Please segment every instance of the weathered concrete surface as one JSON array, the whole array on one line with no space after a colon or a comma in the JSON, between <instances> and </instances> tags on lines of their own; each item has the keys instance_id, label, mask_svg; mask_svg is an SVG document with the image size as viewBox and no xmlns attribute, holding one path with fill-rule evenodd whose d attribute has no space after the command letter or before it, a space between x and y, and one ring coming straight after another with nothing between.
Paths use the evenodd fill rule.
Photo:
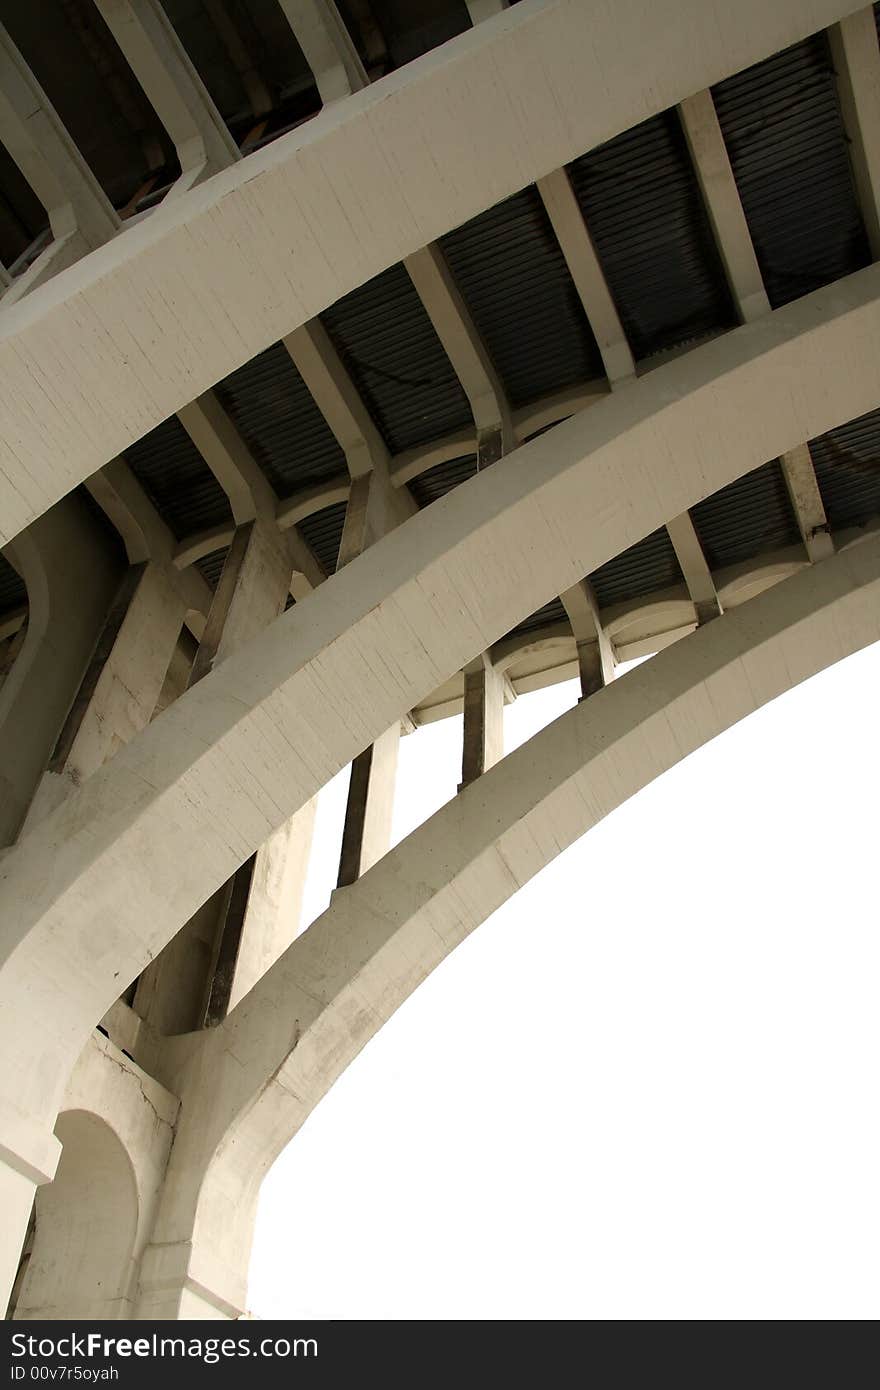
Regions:
<instances>
[{"instance_id":1,"label":"weathered concrete surface","mask_svg":"<svg viewBox=\"0 0 880 1390\"><path fill-rule=\"evenodd\" d=\"M153 722L1 862L3 1041L19 1104L53 1122L66 1075L90 1027L193 911L333 774L416 702L532 611L665 521L761 462L875 406L880 398L880 268L873 267L665 366L517 451L393 532L243 647Z\"/></svg>"},{"instance_id":2,"label":"weathered concrete surface","mask_svg":"<svg viewBox=\"0 0 880 1390\"><path fill-rule=\"evenodd\" d=\"M216 1290L216 1306L242 1305L256 1201L265 1172L333 1082L388 1017L463 938L570 844L634 793L737 721L834 662L880 638L880 536L873 535L823 563L801 572L695 633L581 703L495 766L388 854L302 935L217 1031L179 1041L169 1057L169 1077L182 1097L181 1118L154 1240L189 1254L177 1292L167 1283L161 1315L187 1317L182 1296L189 1284ZM140 1316L159 1316L153 1303Z\"/></svg>"},{"instance_id":3,"label":"weathered concrete surface","mask_svg":"<svg viewBox=\"0 0 880 1390\"><path fill-rule=\"evenodd\" d=\"M140 1260L153 1226L173 1136L179 1101L97 1032L91 1036L72 1073L55 1132L64 1146L55 1181L38 1189L36 1239L14 1313L18 1320L77 1320L130 1318L137 1295Z\"/></svg>"},{"instance_id":4,"label":"weathered concrete surface","mask_svg":"<svg viewBox=\"0 0 880 1390\"><path fill-rule=\"evenodd\" d=\"M160 208L10 308L0 310L0 542L9 540L47 507L140 436L267 346L290 333L358 285L518 190L621 131L859 9L851 0L745 0L638 0L619 6L574 0L520 4L331 107L290 134Z\"/></svg>"}]
</instances>

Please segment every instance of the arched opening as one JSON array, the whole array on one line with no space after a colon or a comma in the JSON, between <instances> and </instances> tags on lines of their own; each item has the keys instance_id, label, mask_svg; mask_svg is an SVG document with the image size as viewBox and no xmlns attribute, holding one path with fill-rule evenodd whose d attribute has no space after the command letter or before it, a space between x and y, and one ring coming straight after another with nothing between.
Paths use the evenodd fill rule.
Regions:
<instances>
[{"instance_id":1,"label":"arched opening","mask_svg":"<svg viewBox=\"0 0 880 1390\"><path fill-rule=\"evenodd\" d=\"M878 1039L873 993L878 960L870 884L873 826L871 790L880 768L874 720L880 649L875 645L784 696L676 767L594 829L453 953L374 1038L315 1111L267 1178L254 1248L250 1304L257 1315L339 1317L868 1316L877 1228L873 1173L878 1135L868 1076ZM279 1255L296 1240L298 1279L282 1274ZM339 1260L339 1249L369 1251L367 1279L363 1260Z\"/></svg>"},{"instance_id":2,"label":"arched opening","mask_svg":"<svg viewBox=\"0 0 880 1390\"><path fill-rule=\"evenodd\" d=\"M116 1319L131 1316L132 1257L138 1218L138 1199L134 1172L124 1146L106 1122L92 1113L76 1109L60 1114L55 1133L64 1146L54 1182L38 1189L33 1246L13 1317L20 1320L57 1320Z\"/></svg>"}]
</instances>

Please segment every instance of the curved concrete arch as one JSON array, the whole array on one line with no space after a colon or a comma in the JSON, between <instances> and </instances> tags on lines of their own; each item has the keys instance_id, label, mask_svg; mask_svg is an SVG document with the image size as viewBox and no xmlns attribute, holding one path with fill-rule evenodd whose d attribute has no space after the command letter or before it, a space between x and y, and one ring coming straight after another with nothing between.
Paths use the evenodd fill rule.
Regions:
<instances>
[{"instance_id":1,"label":"curved concrete arch","mask_svg":"<svg viewBox=\"0 0 880 1390\"><path fill-rule=\"evenodd\" d=\"M69 1109L60 1114L55 1131L64 1148L54 1181L38 1190L34 1245L15 1311L16 1320L72 1320L125 1317L130 1306L130 1290L134 1270L133 1259L139 1215L137 1184L129 1153L109 1123L91 1110Z\"/></svg>"},{"instance_id":2,"label":"curved concrete arch","mask_svg":"<svg viewBox=\"0 0 880 1390\"><path fill-rule=\"evenodd\" d=\"M132 1317L140 1258L152 1229L172 1142L179 1101L96 1031L91 1035L71 1074L54 1133L62 1146L61 1160L52 1184L38 1189L35 1240L15 1311L16 1319L116 1319Z\"/></svg>"},{"instance_id":3,"label":"curved concrete arch","mask_svg":"<svg viewBox=\"0 0 880 1390\"><path fill-rule=\"evenodd\" d=\"M29 601L28 624L22 647L0 691L0 845L8 845L21 830L27 810L68 712L102 626L119 577L119 567L78 498L66 498L38 520L31 529L11 543L5 552L25 583ZM39 691L39 705L35 708L34 691Z\"/></svg>"},{"instance_id":4,"label":"curved concrete arch","mask_svg":"<svg viewBox=\"0 0 880 1390\"><path fill-rule=\"evenodd\" d=\"M284 615L162 714L7 855L0 864L2 1045L15 1090L7 1105L51 1128L66 1078L94 1022L201 903L334 773L430 691L548 599L701 498L799 442L874 407L880 398L880 267L873 267L667 365L527 445L409 521Z\"/></svg>"},{"instance_id":5,"label":"curved concrete arch","mask_svg":"<svg viewBox=\"0 0 880 1390\"><path fill-rule=\"evenodd\" d=\"M162 207L0 314L0 543L9 539L70 489L218 380L373 276L518 190L621 131L859 9L853 0L743 0L734 8L723 0L631 0L624 8L576 0L526 1L327 109L302 127Z\"/></svg>"},{"instance_id":6,"label":"curved concrete arch","mask_svg":"<svg viewBox=\"0 0 880 1390\"><path fill-rule=\"evenodd\" d=\"M154 1241L177 1252L180 1284L141 1305L141 1316L187 1316L185 1289L213 1290L215 1308L241 1306L257 1195L263 1175L335 1079L409 994L469 933L562 851L623 801L733 724L816 673L880 638L880 537L873 536L815 567L801 572L695 633L569 711L459 794L348 889L288 950L217 1030L177 1042L180 1060L174 1082L182 1097L181 1117Z\"/></svg>"}]
</instances>

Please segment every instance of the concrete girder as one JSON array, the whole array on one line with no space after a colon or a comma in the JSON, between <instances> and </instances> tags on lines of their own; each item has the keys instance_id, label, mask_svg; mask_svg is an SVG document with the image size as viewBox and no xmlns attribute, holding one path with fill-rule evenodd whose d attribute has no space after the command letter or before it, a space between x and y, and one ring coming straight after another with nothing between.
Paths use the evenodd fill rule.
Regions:
<instances>
[{"instance_id":1,"label":"concrete girder","mask_svg":"<svg viewBox=\"0 0 880 1390\"><path fill-rule=\"evenodd\" d=\"M325 106L346 97L368 85L368 78L356 49L333 0L279 0L280 6L313 73L321 99Z\"/></svg>"},{"instance_id":2,"label":"concrete girder","mask_svg":"<svg viewBox=\"0 0 880 1390\"><path fill-rule=\"evenodd\" d=\"M178 417L198 451L228 497L236 527L258 518L263 527L277 529L278 500L267 477L254 458L213 391L208 391L178 412ZM317 587L326 576L307 544L293 525L288 530L286 543L289 548L292 568L300 584L292 582L291 591L298 598Z\"/></svg>"},{"instance_id":3,"label":"concrete girder","mask_svg":"<svg viewBox=\"0 0 880 1390\"><path fill-rule=\"evenodd\" d=\"M8 845L20 833L27 811L86 670L120 578L118 562L105 546L104 538L79 498L65 498L9 546L5 553L26 584L29 599L28 622L23 644L0 692L0 845Z\"/></svg>"},{"instance_id":4,"label":"concrete girder","mask_svg":"<svg viewBox=\"0 0 880 1390\"><path fill-rule=\"evenodd\" d=\"M602 356L608 381L613 385L626 381L635 375L635 362L596 251L565 169L559 169L537 181L537 187Z\"/></svg>"},{"instance_id":5,"label":"concrete girder","mask_svg":"<svg viewBox=\"0 0 880 1390\"><path fill-rule=\"evenodd\" d=\"M177 1285L165 1284L162 1301L141 1302L140 1317L199 1317L205 1310L187 1312L187 1288L198 1288L221 1316L242 1308L258 1188L271 1165L342 1071L410 994L463 939L562 851L623 802L714 737L792 687L880 638L880 537L875 535L838 554L821 567L808 568L693 634L558 719L445 806L397 847L302 935L215 1033L176 1040L167 1053L168 1080L181 1097L181 1116L153 1241L178 1255Z\"/></svg>"},{"instance_id":6,"label":"concrete girder","mask_svg":"<svg viewBox=\"0 0 880 1390\"><path fill-rule=\"evenodd\" d=\"M5 291L5 308L93 249L115 236L121 224L117 215L38 82L4 28L0 24L0 139L47 213L53 239L28 270Z\"/></svg>"},{"instance_id":7,"label":"concrete girder","mask_svg":"<svg viewBox=\"0 0 880 1390\"><path fill-rule=\"evenodd\" d=\"M125 460L118 457L86 481L85 486L95 502L99 505L122 538L130 565L151 562L166 570L180 571L177 558L179 547L170 529L160 516ZM207 616L212 600L210 588L196 569L189 569L175 574L175 584L182 598L194 614ZM196 624L199 630L195 634L201 636L201 624Z\"/></svg>"},{"instance_id":8,"label":"concrete girder","mask_svg":"<svg viewBox=\"0 0 880 1390\"><path fill-rule=\"evenodd\" d=\"M742 323L770 313L770 306L710 90L704 90L688 98L679 106L679 114L734 302ZM796 453L781 459L791 503L810 561L824 558L833 551L823 504L808 449L804 443ZM688 518L678 520L679 542L670 525L669 531L698 613L713 616L718 611L716 594L694 529ZM871 13L874 50L878 43ZM859 44L858 51L861 55L865 45ZM691 588L691 575L697 586Z\"/></svg>"},{"instance_id":9,"label":"concrete girder","mask_svg":"<svg viewBox=\"0 0 880 1390\"><path fill-rule=\"evenodd\" d=\"M831 52L838 80L838 89L844 125L849 141L849 153L872 256L880 260L880 50L873 8L868 6L845 18L830 30Z\"/></svg>"},{"instance_id":10,"label":"concrete girder","mask_svg":"<svg viewBox=\"0 0 880 1390\"><path fill-rule=\"evenodd\" d=\"M96 0L96 4L124 56L175 146L182 173L167 196L174 197L197 183L240 159L238 149L158 0Z\"/></svg>"},{"instance_id":11,"label":"concrete girder","mask_svg":"<svg viewBox=\"0 0 880 1390\"><path fill-rule=\"evenodd\" d=\"M693 602L698 624L704 623L720 615L721 609L714 582L692 519L688 511L668 521L666 528L676 554L677 559Z\"/></svg>"},{"instance_id":12,"label":"concrete girder","mask_svg":"<svg viewBox=\"0 0 880 1390\"><path fill-rule=\"evenodd\" d=\"M132 1317L137 1297L139 1264L154 1223L180 1102L97 1031L91 1035L73 1070L62 1105L57 1128L64 1150L55 1181L38 1192L36 1240L16 1299L15 1320L114 1320Z\"/></svg>"},{"instance_id":13,"label":"concrete girder","mask_svg":"<svg viewBox=\"0 0 880 1390\"><path fill-rule=\"evenodd\" d=\"M384 79L156 211L37 292L0 313L0 543L9 539L72 487L194 397L362 283L531 182L658 111L853 12L852 0L743 0L734 14L724 0L656 0L615 8L550 0L541 8L519 7L460 36ZM434 169L455 170L438 198ZM690 36L686 48L668 37L683 32Z\"/></svg>"},{"instance_id":14,"label":"concrete girder","mask_svg":"<svg viewBox=\"0 0 880 1390\"><path fill-rule=\"evenodd\" d=\"M391 485L389 453L364 402L321 322L316 319L281 340L334 437L344 452L352 484L344 499L360 508L363 531L354 541L350 535L343 538L343 552L352 557L417 510L413 500L405 490L396 489ZM294 499L293 507L287 502L278 503L277 523L284 527L294 524L298 514ZM326 484L310 490L313 500L323 507L338 499L334 483L327 492ZM354 495L359 479L369 479L369 486ZM345 529L350 530L348 514Z\"/></svg>"},{"instance_id":15,"label":"concrete girder","mask_svg":"<svg viewBox=\"0 0 880 1390\"><path fill-rule=\"evenodd\" d=\"M0 971L0 1038L16 1093L5 1093L0 1138L23 1111L32 1131L49 1133L70 1067L94 1022L189 915L334 773L427 694L527 615L663 523L766 460L876 406L880 393L880 267L871 267L673 361L520 449L399 528L243 647L168 709L3 859L0 892L4 970ZM583 516L602 517L602 527L584 527Z\"/></svg>"},{"instance_id":16,"label":"concrete girder","mask_svg":"<svg viewBox=\"0 0 880 1390\"><path fill-rule=\"evenodd\" d=\"M564 592L560 597L569 620L576 645L582 699L586 699L614 679L614 653L611 641L601 622L595 594L589 581L584 579Z\"/></svg>"},{"instance_id":17,"label":"concrete girder","mask_svg":"<svg viewBox=\"0 0 880 1390\"><path fill-rule=\"evenodd\" d=\"M442 254L437 245L430 245L406 258L405 267L439 339L454 369L471 407L477 434L478 461L493 462L513 446L513 428L510 408L501 382Z\"/></svg>"}]
</instances>

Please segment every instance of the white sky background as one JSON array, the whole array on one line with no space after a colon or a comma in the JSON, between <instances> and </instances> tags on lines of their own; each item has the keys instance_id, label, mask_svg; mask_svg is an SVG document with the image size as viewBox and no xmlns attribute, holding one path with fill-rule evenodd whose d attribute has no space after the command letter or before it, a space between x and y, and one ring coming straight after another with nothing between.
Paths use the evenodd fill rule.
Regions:
<instances>
[{"instance_id":1,"label":"white sky background","mask_svg":"<svg viewBox=\"0 0 880 1390\"><path fill-rule=\"evenodd\" d=\"M341 1077L273 1168L264 1185L251 1269L250 1307L263 1318L454 1319L875 1318L880 1310L876 1253L880 1239L878 1059L877 798L880 764L880 646L862 652L760 711L656 781L591 831L466 940L414 994ZM399 839L453 794L460 772L461 718L429 726L402 741L395 831ZM347 771L323 792L304 921L326 905L335 876ZM576 685L569 683L520 699L506 711L506 748L511 749L575 702Z\"/></svg>"}]
</instances>

